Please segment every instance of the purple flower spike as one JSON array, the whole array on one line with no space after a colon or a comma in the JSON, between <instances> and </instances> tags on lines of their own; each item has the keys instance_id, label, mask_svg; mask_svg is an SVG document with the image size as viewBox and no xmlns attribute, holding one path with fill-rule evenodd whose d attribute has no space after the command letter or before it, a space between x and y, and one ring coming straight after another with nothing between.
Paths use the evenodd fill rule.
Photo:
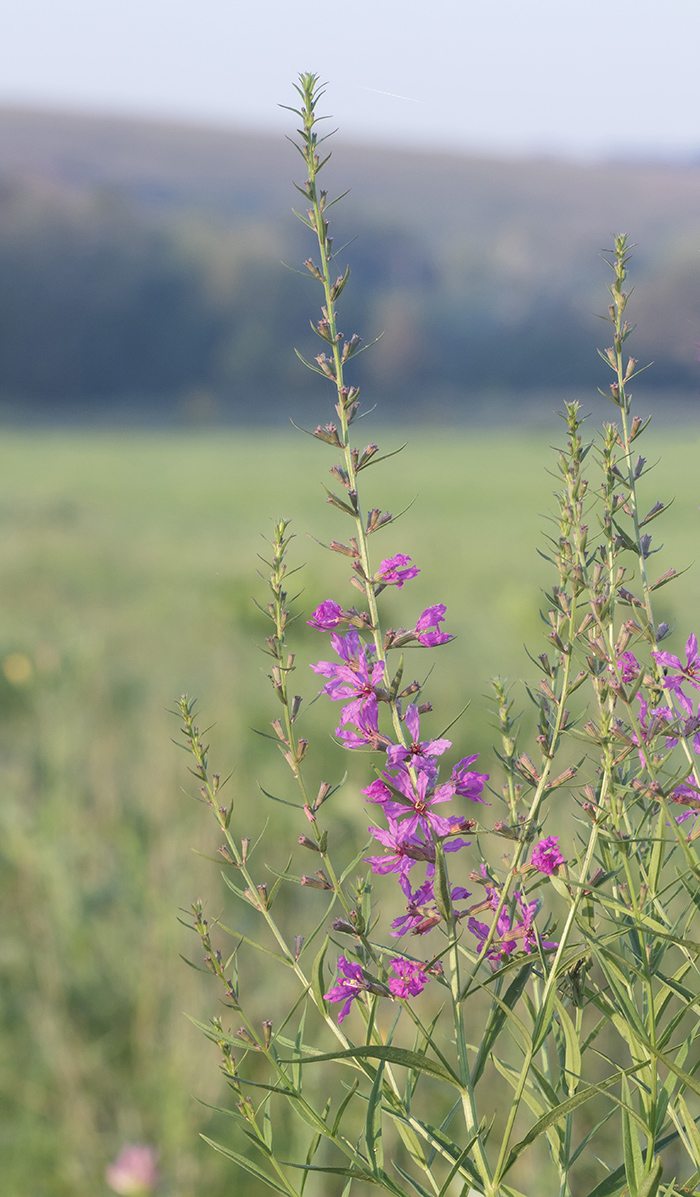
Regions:
<instances>
[{"instance_id":1,"label":"purple flower spike","mask_svg":"<svg viewBox=\"0 0 700 1197\"><path fill-rule=\"evenodd\" d=\"M332 1002L345 1001L338 1015L338 1025L343 1021L350 1009L353 1000L368 987L360 964L349 962L342 954L337 961L338 972L335 985L323 997Z\"/></svg>"},{"instance_id":2,"label":"purple flower spike","mask_svg":"<svg viewBox=\"0 0 700 1197\"><path fill-rule=\"evenodd\" d=\"M333 600L326 600L321 603L312 616L307 622L308 625L322 631L327 631L332 630L336 627L347 617L342 607L338 603Z\"/></svg>"},{"instance_id":3,"label":"purple flower spike","mask_svg":"<svg viewBox=\"0 0 700 1197\"><path fill-rule=\"evenodd\" d=\"M439 625L445 618L446 608L444 604L437 604L423 611L417 622L414 634L421 645L428 647L433 647L447 642L453 638L451 635L438 631ZM436 629L431 632L431 628Z\"/></svg>"},{"instance_id":4,"label":"purple flower spike","mask_svg":"<svg viewBox=\"0 0 700 1197\"><path fill-rule=\"evenodd\" d=\"M483 775L468 768L478 760L478 754L461 759L455 766L452 772L450 784L454 786L455 794L483 804L490 805L482 796L483 787L489 779L489 775Z\"/></svg>"},{"instance_id":5,"label":"purple flower spike","mask_svg":"<svg viewBox=\"0 0 700 1197\"><path fill-rule=\"evenodd\" d=\"M678 690L684 680L689 682L693 687L700 689L700 658L696 635L692 634L686 643L686 664L682 663L678 657L666 651L656 651L651 654L657 662L666 670L675 671L664 679L664 685L669 689Z\"/></svg>"},{"instance_id":6,"label":"purple flower spike","mask_svg":"<svg viewBox=\"0 0 700 1197\"><path fill-rule=\"evenodd\" d=\"M422 992L429 980L425 973L423 965L412 961L397 958L390 961L390 966L397 975L396 979L389 979L389 988L394 997L405 998L417 995Z\"/></svg>"},{"instance_id":7,"label":"purple flower spike","mask_svg":"<svg viewBox=\"0 0 700 1197\"><path fill-rule=\"evenodd\" d=\"M398 554L392 557L381 561L379 570L374 580L386 585L393 584L400 590L406 582L414 578L421 571L417 568L409 565L411 558L403 554Z\"/></svg>"},{"instance_id":8,"label":"purple flower spike","mask_svg":"<svg viewBox=\"0 0 700 1197\"><path fill-rule=\"evenodd\" d=\"M532 853L531 862L538 870L549 876L553 875L564 860L559 848L559 837L547 837L539 842Z\"/></svg>"}]
</instances>

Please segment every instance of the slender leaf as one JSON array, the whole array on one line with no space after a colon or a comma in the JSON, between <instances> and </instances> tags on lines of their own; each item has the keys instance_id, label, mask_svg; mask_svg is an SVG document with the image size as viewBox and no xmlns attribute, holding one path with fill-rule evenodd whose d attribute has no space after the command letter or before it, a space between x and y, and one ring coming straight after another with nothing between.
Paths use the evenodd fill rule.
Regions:
<instances>
[{"instance_id":1,"label":"slender leaf","mask_svg":"<svg viewBox=\"0 0 700 1197\"><path fill-rule=\"evenodd\" d=\"M476 1085L484 1070L492 1048L499 1036L507 1017L521 996L529 978L533 967L532 962L528 962L520 970L509 986L501 1002L493 1005L474 1066L472 1074L472 1085Z\"/></svg>"},{"instance_id":2,"label":"slender leaf","mask_svg":"<svg viewBox=\"0 0 700 1197\"><path fill-rule=\"evenodd\" d=\"M376 1059L403 1066L438 1078L463 1092L463 1087L454 1073L436 1061L407 1049L383 1045L361 1045L335 1053L329 1053L305 1057L301 1060L302 1064L317 1063L336 1060L349 1060ZM281 1063L291 1063L291 1060L282 1060Z\"/></svg>"},{"instance_id":3,"label":"slender leaf","mask_svg":"<svg viewBox=\"0 0 700 1197\"><path fill-rule=\"evenodd\" d=\"M637 1130L632 1124L629 1117L628 1108L631 1103L631 1095L629 1083L626 1077L623 1077L621 1087L623 1102L621 1113L622 1117L622 1131L625 1172L630 1192L630 1197L638 1197L640 1186L643 1178L644 1168Z\"/></svg>"},{"instance_id":4,"label":"slender leaf","mask_svg":"<svg viewBox=\"0 0 700 1197\"><path fill-rule=\"evenodd\" d=\"M382 1129L382 1098L384 1061L381 1061L377 1069L369 1097L365 1125L365 1138L367 1153L372 1165L373 1172L377 1174L383 1170L384 1159L383 1154Z\"/></svg>"},{"instance_id":5,"label":"slender leaf","mask_svg":"<svg viewBox=\"0 0 700 1197\"><path fill-rule=\"evenodd\" d=\"M218 1143L202 1134L201 1138L217 1151L233 1161L246 1171L261 1181L274 1191L283 1194L287 1197L295 1191L291 1188L284 1188L269 1176L265 1171L252 1161L230 1148Z\"/></svg>"}]
</instances>

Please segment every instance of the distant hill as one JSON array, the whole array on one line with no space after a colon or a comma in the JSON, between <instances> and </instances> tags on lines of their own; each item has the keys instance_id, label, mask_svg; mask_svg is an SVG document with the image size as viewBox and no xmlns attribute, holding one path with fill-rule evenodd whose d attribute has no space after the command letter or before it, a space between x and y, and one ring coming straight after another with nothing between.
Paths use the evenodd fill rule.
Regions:
<instances>
[{"instance_id":1,"label":"distant hill","mask_svg":"<svg viewBox=\"0 0 700 1197\"><path fill-rule=\"evenodd\" d=\"M217 411L229 418L253 418L264 395L270 412L318 392L292 356L292 346L312 348L307 322L318 299L313 286L281 268L280 259L295 267L313 248L289 211L299 198L290 181L301 181L301 160L285 138L202 126L0 108L0 396L15 406L75 404L94 410L118 402L168 410ZM700 331L700 166L659 163L584 163L537 159L504 160L346 144L340 131L327 172L330 191L353 190L334 211L335 245L353 240L345 254L355 277L342 313L348 332L385 336L378 347L360 359L358 379L390 407L397 401L416 409L428 394L448 413L464 415L489 394L608 383L594 353L606 332L593 315L604 310L606 273L599 256L615 231L628 231L638 246L633 266L637 292L632 309L639 325L635 356L656 361L650 385L658 389L697 390Z\"/></svg>"}]
</instances>

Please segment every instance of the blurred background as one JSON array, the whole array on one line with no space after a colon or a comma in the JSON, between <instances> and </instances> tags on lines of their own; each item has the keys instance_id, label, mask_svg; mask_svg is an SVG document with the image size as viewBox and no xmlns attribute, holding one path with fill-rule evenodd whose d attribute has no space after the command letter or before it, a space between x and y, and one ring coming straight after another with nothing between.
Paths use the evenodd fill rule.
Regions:
<instances>
[{"instance_id":1,"label":"blurred background","mask_svg":"<svg viewBox=\"0 0 700 1197\"><path fill-rule=\"evenodd\" d=\"M676 497L658 570L689 565L698 557L698 348L700 341L700 88L696 64L700 11L693 0L588 0L581 2L358 0L351 9L308 12L279 0L255 10L237 0L26 1L5 16L0 59L0 771L2 778L0 1144L4 1193L12 1197L86 1197L107 1192L104 1169L126 1142L152 1144L159 1152L163 1195L218 1197L234 1183L230 1165L199 1143L198 1132L226 1135L205 1105L221 1098L215 1051L185 1019L218 1013L214 989L178 957L197 954L176 916L201 894L215 917L225 902L213 856L219 839L189 792L185 758L169 742L178 727L166 710L183 690L198 695L218 769L228 774L242 833L260 827L260 788L291 795L277 759L253 733L276 716L258 645L267 633L253 600L266 601L259 556L276 517L293 519L295 564L305 564L300 611L332 595L349 603L344 569L315 543L345 532L321 491L333 456L291 427L329 420L329 393L293 354L315 352L309 321L320 303L314 282L294 272L314 249L293 213L304 172L292 145L295 76L310 69L327 79L334 155L326 170L330 194L352 189L332 215L339 265L353 272L340 309L345 333L383 339L358 361L353 376L373 412L362 430L384 450L408 447L369 478L367 505L411 510L381 544L381 555L408 552L422 572L406 591L388 596L387 621L406 626L423 607L443 600L457 641L437 659L426 695L440 698L431 735L472 702L457 745L494 771L487 693L494 673L515 679L531 671L523 646L542 652L539 612L549 568L537 554L552 504L551 446L562 441L561 403L578 397L594 420L614 417L603 390L607 267L600 256L620 230L634 241L633 356L654 366L636 384L636 411L654 416L647 455L660 462L645 484L649 503ZM308 717L312 777L341 776L347 763L332 743L333 714L317 703ZM696 570L660 593L659 616L678 622L677 645L685 640L699 595ZM352 760L341 813L345 832L364 836L363 769ZM327 650L300 619L298 692L314 697L309 663ZM278 866L302 830L276 810L268 858ZM513 683L525 730L531 723L523 687Z\"/></svg>"}]
</instances>

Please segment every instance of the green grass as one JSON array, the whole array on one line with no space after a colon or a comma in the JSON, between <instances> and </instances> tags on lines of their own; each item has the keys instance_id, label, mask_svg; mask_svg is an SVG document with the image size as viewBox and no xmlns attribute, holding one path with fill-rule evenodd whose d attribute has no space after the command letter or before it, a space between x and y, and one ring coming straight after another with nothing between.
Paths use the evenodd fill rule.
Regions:
<instances>
[{"instance_id":1,"label":"green grass","mask_svg":"<svg viewBox=\"0 0 700 1197\"><path fill-rule=\"evenodd\" d=\"M0 632L0 732L3 801L0 828L3 1003L0 1061L0 1154L7 1197L93 1197L104 1190L103 1167L125 1138L158 1144L170 1195L215 1197L232 1190L229 1166L197 1142L209 1114L191 1095L212 1103L219 1093L216 1054L184 1017L183 1010L205 1019L217 1011L215 989L177 958L197 948L175 918L201 891L216 914L221 897L217 869L190 851L214 854L219 842L204 810L187 797L186 759L169 743L177 725L166 709L182 690L198 695L220 772L236 767L230 788L238 831L254 834L265 814L256 780L283 796L292 796L278 757L250 728L265 729L276 712L257 645L267 633L252 598L266 601L257 555L277 516L293 519L293 563L302 564L300 608L308 613L327 596L351 603L346 558L326 553L317 542L347 536L342 515L324 502L333 451L300 435L225 433L193 435L5 434L0 445L0 569L3 616ZM387 595L387 622L407 626L426 605L445 601L454 642L439 653L407 652L406 673L423 679L435 660L425 693L436 705L429 728L436 735L467 702L470 710L451 735L462 752L478 751L492 769L486 699L492 675L534 676L523 646L543 652L539 609L551 569L537 553L556 482L546 472L562 426L554 420L550 435L485 431L436 435L415 431L403 453L366 474L365 505L407 511L397 525L378 534L376 557L406 551L422 571L414 583ZM655 568L684 567L698 558L698 432L653 441L662 461L644 488L648 503L676 496ZM311 776L341 775L348 762L330 740L335 713L319 702L307 714ZM678 621L677 648L696 627L699 587L696 568L659 593L659 616ZM306 665L326 652L326 641L299 620L297 689L310 701L319 687ZM357 794L365 761L353 757L339 815L343 828L366 826ZM274 809L278 859L302 830ZM401 441L382 429L380 449L391 450ZM525 691L516 683L516 701L525 705Z\"/></svg>"}]
</instances>

